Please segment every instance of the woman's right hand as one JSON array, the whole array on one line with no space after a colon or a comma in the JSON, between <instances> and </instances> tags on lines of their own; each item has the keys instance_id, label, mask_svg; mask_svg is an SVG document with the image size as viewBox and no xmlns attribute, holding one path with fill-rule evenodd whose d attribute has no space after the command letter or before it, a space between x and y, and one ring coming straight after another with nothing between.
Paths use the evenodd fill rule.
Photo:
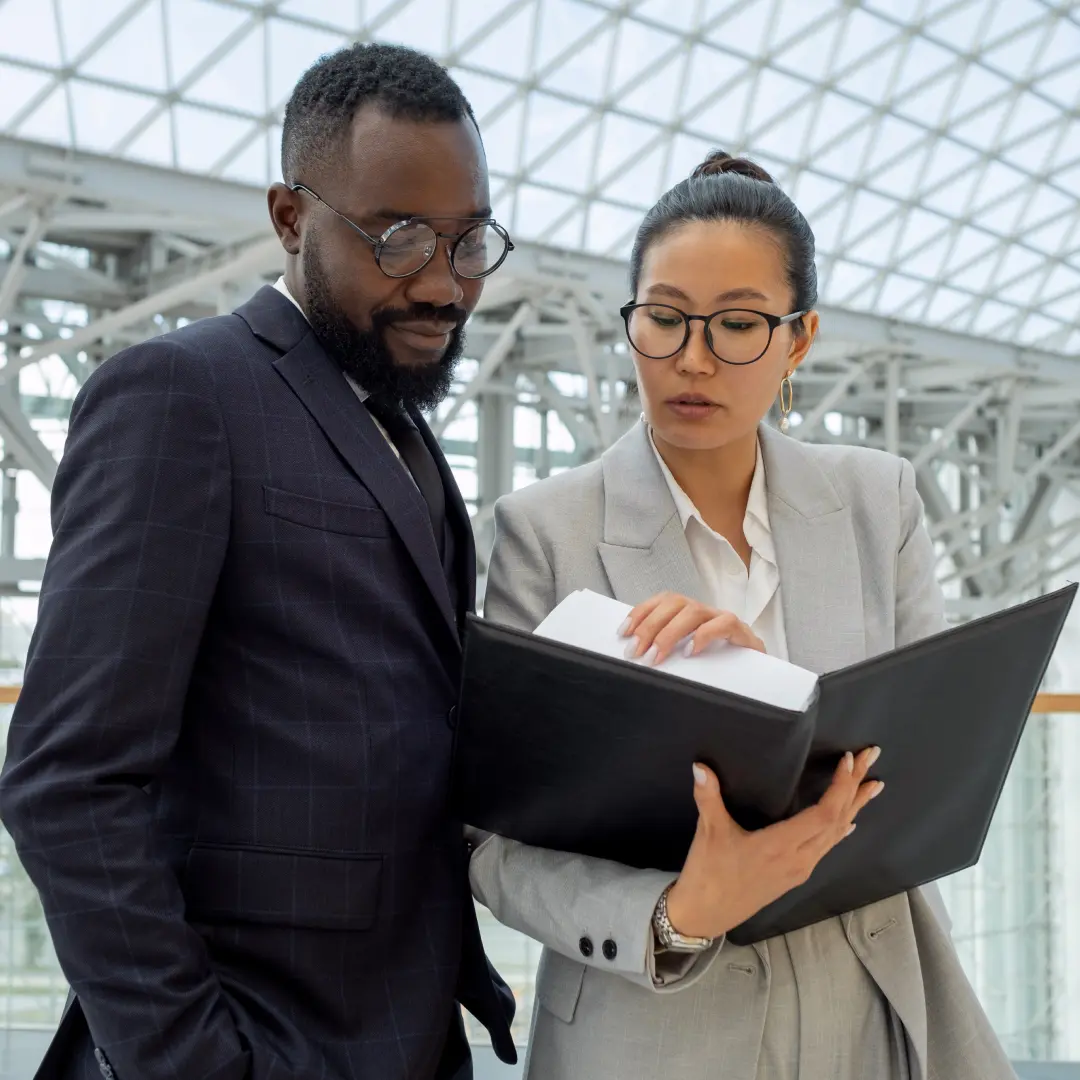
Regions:
<instances>
[{"instance_id":1,"label":"woman's right hand","mask_svg":"<svg viewBox=\"0 0 1080 1080\"><path fill-rule=\"evenodd\" d=\"M668 895L667 912L672 927L682 936L717 939L793 888L807 881L821 858L854 829L853 820L862 808L885 787L878 781L864 782L867 773L880 754L878 747L870 747L858 755L844 754L828 789L818 803L781 822L753 831L742 829L727 812L716 775L702 765L694 765L694 794L699 812L697 829L681 874Z\"/></svg>"}]
</instances>

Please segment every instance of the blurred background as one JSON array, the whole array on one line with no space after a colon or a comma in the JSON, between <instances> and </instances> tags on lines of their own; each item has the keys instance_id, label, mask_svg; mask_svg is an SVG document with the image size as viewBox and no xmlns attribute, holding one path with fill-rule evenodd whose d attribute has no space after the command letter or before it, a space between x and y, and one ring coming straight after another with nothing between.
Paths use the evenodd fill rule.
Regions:
<instances>
[{"instance_id":1,"label":"blurred background","mask_svg":"<svg viewBox=\"0 0 1080 1080\"><path fill-rule=\"evenodd\" d=\"M880 446L914 461L952 619L965 620L1064 584L1080 568L1080 3L1042 0L0 0L0 697L3 728L17 694L50 538L49 494L72 400L88 373L123 346L233 307L280 272L283 259L266 217L264 186L279 177L280 114L297 78L319 55L360 39L405 43L438 56L465 89L479 120L491 166L495 216L509 227L518 249L486 286L453 395L432 417L474 518L483 580L494 499L503 493L595 457L637 419L618 307L627 297L625 258L644 209L715 147L754 157L793 195L818 235L822 335L796 380L792 438ZM963 964L1023 1077L1080 1076L1080 634L1080 612L1062 636L978 866L943 883ZM6 837L0 834L0 1078L31 1076L66 994L37 901ZM519 996L518 1041L526 1043L538 948L482 914L490 953ZM513 1077L480 1051L479 1077Z\"/></svg>"}]
</instances>

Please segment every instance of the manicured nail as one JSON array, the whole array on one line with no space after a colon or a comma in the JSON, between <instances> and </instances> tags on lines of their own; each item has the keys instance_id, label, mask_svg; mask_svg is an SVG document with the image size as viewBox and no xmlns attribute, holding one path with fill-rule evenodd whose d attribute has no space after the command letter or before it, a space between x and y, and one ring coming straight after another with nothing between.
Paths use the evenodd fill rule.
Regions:
<instances>
[{"instance_id":1,"label":"manicured nail","mask_svg":"<svg viewBox=\"0 0 1080 1080\"><path fill-rule=\"evenodd\" d=\"M878 746L874 746L871 750L868 757L867 768L872 767L880 757L881 753L881 748Z\"/></svg>"},{"instance_id":2,"label":"manicured nail","mask_svg":"<svg viewBox=\"0 0 1080 1080\"><path fill-rule=\"evenodd\" d=\"M848 828L845 833L845 838L849 836L854 832L856 828L856 824L852 823Z\"/></svg>"},{"instance_id":3,"label":"manicured nail","mask_svg":"<svg viewBox=\"0 0 1080 1080\"><path fill-rule=\"evenodd\" d=\"M630 659L635 658L640 645L639 639L637 637L633 637L629 642L625 651L625 658Z\"/></svg>"},{"instance_id":4,"label":"manicured nail","mask_svg":"<svg viewBox=\"0 0 1080 1080\"><path fill-rule=\"evenodd\" d=\"M854 765L854 758L852 752L846 752L844 756L844 765L847 772L853 773Z\"/></svg>"},{"instance_id":5,"label":"manicured nail","mask_svg":"<svg viewBox=\"0 0 1080 1080\"><path fill-rule=\"evenodd\" d=\"M695 764L693 767L693 773L695 784L698 786L705 786L707 782L707 774L699 765Z\"/></svg>"},{"instance_id":6,"label":"manicured nail","mask_svg":"<svg viewBox=\"0 0 1080 1080\"><path fill-rule=\"evenodd\" d=\"M618 635L621 637L625 637L629 633L631 622L630 616L628 616L621 625L618 631Z\"/></svg>"},{"instance_id":7,"label":"manicured nail","mask_svg":"<svg viewBox=\"0 0 1080 1080\"><path fill-rule=\"evenodd\" d=\"M696 643L692 637L685 645L683 651L685 657L690 658L695 655Z\"/></svg>"},{"instance_id":8,"label":"manicured nail","mask_svg":"<svg viewBox=\"0 0 1080 1080\"><path fill-rule=\"evenodd\" d=\"M659 651L656 645L654 643L646 653L643 658L644 663L650 666L654 666L658 663L659 655Z\"/></svg>"},{"instance_id":9,"label":"manicured nail","mask_svg":"<svg viewBox=\"0 0 1080 1080\"><path fill-rule=\"evenodd\" d=\"M871 794L870 799L876 798L881 794L885 787L884 782L878 781L876 784L875 788Z\"/></svg>"}]
</instances>

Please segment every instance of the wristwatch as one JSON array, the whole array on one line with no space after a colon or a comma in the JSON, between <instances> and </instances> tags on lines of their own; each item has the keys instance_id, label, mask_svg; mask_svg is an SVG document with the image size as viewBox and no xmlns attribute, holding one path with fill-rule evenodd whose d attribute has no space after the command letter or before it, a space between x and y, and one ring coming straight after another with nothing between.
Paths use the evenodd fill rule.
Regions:
<instances>
[{"instance_id":1,"label":"wristwatch","mask_svg":"<svg viewBox=\"0 0 1080 1080\"><path fill-rule=\"evenodd\" d=\"M673 885L669 885L661 895L654 911L652 919L653 930L658 944L666 950L691 953L701 952L712 946L714 938L691 937L683 935L674 929L668 916L667 905L668 896Z\"/></svg>"}]
</instances>

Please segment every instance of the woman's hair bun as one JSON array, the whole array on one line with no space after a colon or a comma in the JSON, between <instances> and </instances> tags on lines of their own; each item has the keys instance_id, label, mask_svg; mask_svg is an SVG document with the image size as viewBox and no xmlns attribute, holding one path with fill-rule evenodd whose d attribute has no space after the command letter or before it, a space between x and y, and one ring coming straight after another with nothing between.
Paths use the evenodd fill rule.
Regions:
<instances>
[{"instance_id":1,"label":"woman's hair bun","mask_svg":"<svg viewBox=\"0 0 1080 1080\"><path fill-rule=\"evenodd\" d=\"M703 162L696 167L691 175L691 180L726 173L735 173L770 184L774 183L772 176L760 166L745 157L735 157L721 150L717 150L710 153Z\"/></svg>"}]
</instances>

